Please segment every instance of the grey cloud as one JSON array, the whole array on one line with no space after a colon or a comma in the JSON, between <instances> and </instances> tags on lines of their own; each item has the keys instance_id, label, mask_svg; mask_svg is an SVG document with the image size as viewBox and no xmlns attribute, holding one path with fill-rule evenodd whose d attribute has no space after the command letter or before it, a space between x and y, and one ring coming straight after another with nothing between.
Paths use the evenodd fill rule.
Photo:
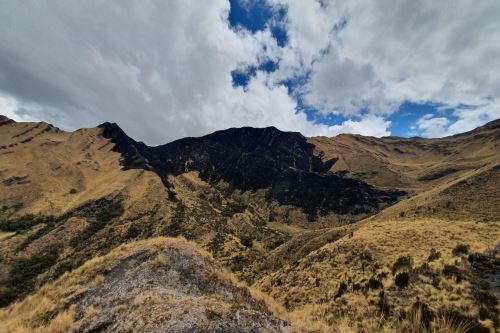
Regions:
<instances>
[{"instance_id":1,"label":"grey cloud","mask_svg":"<svg viewBox=\"0 0 500 333\"><path fill-rule=\"evenodd\" d=\"M276 126L281 129L301 131L309 135L332 135L343 131L386 136L389 123L382 117L396 109L403 100L433 101L451 106L462 103L482 105L486 96L490 97L488 105L467 113L457 113L457 117L470 123L482 112L481 120L498 116L499 86L500 26L493 17L499 2L487 0L476 5L466 1L412 1L390 2L356 1L327 3L275 0L288 6L288 16L285 24L289 41L285 49L278 48L268 29L254 34L230 29L226 20L229 7L227 0L201 1L29 1L5 1L0 12L0 94L17 100L19 118L36 118L54 122L69 129L95 125L104 121L116 121L135 138L156 144L188 135L201 135L219 129L234 126ZM354 118L337 127L309 123L304 114L296 111L296 101L279 82L302 75L311 70L311 80L299 92L306 92L306 100L326 112L342 112ZM271 74L260 73L250 81L247 91L232 86L230 72L242 64L255 64L260 59L280 60L280 70ZM370 115L358 117L362 107L370 108ZM448 126L454 130L463 127L464 122ZM340 29L332 29L345 21L347 15L349 21ZM0 105L14 105L0 100ZM330 53L322 53L329 46Z\"/></svg>"}]
</instances>

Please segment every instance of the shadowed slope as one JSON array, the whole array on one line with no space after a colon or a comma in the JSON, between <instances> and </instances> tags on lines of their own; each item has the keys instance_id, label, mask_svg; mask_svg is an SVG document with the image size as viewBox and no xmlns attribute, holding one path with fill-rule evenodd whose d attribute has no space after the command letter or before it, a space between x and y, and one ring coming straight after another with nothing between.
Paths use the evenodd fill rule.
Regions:
<instances>
[{"instance_id":1,"label":"shadowed slope","mask_svg":"<svg viewBox=\"0 0 500 333\"><path fill-rule=\"evenodd\" d=\"M471 170L488 165L493 166L500 163L500 120L496 120L472 131L453 136L435 139L388 137L381 138L367 137L356 135L340 135L332 138L322 137L312 137L307 140L314 145L316 154L321 154L325 160L335 158L339 161L332 166L331 171L345 173L348 177L361 179L375 186L385 186L398 188L418 193L447 181L456 179Z\"/></svg>"},{"instance_id":2,"label":"shadowed slope","mask_svg":"<svg viewBox=\"0 0 500 333\"><path fill-rule=\"evenodd\" d=\"M253 191L260 189L269 189L268 199L277 201L281 204L293 205L302 208L313 220L318 213L325 214L331 212L339 214L369 214L377 212L381 206L394 203L404 192L377 189L359 180L350 179L328 172L337 159L322 161L321 157L313 154L314 145L308 144L305 137L298 133L280 131L273 127L259 129L246 127L224 130L198 138L184 138L162 146L150 147L131 139L115 124L106 123L100 126L103 130L103 135L116 144L114 149L124 155L122 162L125 168L143 168L157 172L169 188L167 175L176 175L191 171L198 171L201 178L214 184L224 181L234 190Z\"/></svg>"}]
</instances>

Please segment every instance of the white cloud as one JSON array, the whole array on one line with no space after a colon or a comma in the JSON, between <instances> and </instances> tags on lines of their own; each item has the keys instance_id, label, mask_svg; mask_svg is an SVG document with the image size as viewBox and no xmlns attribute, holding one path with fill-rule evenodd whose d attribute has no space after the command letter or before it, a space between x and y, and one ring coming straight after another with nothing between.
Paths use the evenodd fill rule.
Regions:
<instances>
[{"instance_id":1,"label":"white cloud","mask_svg":"<svg viewBox=\"0 0 500 333\"><path fill-rule=\"evenodd\" d=\"M218 129L236 126L275 126L281 129L300 131L307 135L333 135L344 131L378 136L390 134L387 118L404 101L439 103L451 108L464 104L476 105L473 109L458 108L455 112L458 121L438 129L421 129L430 135L457 131L499 116L500 84L498 57L500 53L500 25L494 14L500 10L500 2L488 0L475 4L465 1L403 1L397 2L349 1L301 1L271 0L289 8L285 25L289 41L283 49L279 47L268 29L252 34L243 29L236 31L227 26L229 4L226 0L203 1L182 1L62 2L51 4L32 0L5 3L0 15L0 93L14 104L0 106L15 118L48 120L68 129L93 125L105 121L116 121L133 137L157 144L181 137L205 134ZM279 70L270 74L260 72L250 81L246 90L232 86L231 71L244 64L257 64L267 58L279 61ZM309 122L305 114L296 112L298 94L325 114L332 112L350 117L340 125L330 126ZM310 73L308 82L290 95L280 82Z\"/></svg>"},{"instance_id":2,"label":"white cloud","mask_svg":"<svg viewBox=\"0 0 500 333\"><path fill-rule=\"evenodd\" d=\"M420 134L425 137L433 138L453 135L469 131L486 123L487 122L500 118L500 103L494 100L480 106L472 107L459 107L452 112L453 116L457 118L454 122L444 117L437 117L432 114L428 114L420 118L416 123L415 130Z\"/></svg>"},{"instance_id":3,"label":"white cloud","mask_svg":"<svg viewBox=\"0 0 500 333\"><path fill-rule=\"evenodd\" d=\"M500 99L500 61L500 22L497 14L500 10L500 2L492 0L478 2L445 0L441 1L372 1L368 0L338 1L321 1L326 5L321 7L319 1L306 2L298 1L276 0L289 6L288 23L290 32L291 46L284 51L286 59L293 58L292 63L297 63L297 59L307 59L312 60L310 81L300 92L305 93L305 101L323 111L350 116L366 109L371 113L381 115L394 113L403 102L426 103L432 102L454 108L464 104L476 106L468 110L457 111L458 123L450 125L451 131L471 127L464 124L480 124L499 116L498 106L492 102ZM482 114L485 107L489 107L488 116ZM317 17L316 25L312 20Z\"/></svg>"},{"instance_id":4,"label":"white cloud","mask_svg":"<svg viewBox=\"0 0 500 333\"><path fill-rule=\"evenodd\" d=\"M318 130L317 128L313 129L315 132L319 132L320 135L329 136L334 136L343 133L359 134L367 136L373 136L377 137L388 136L391 134L389 130L391 123L390 121L386 120L382 117L371 114L367 114L362 116L359 120L352 120L350 119L345 121L339 125L328 126L324 126Z\"/></svg>"},{"instance_id":5,"label":"white cloud","mask_svg":"<svg viewBox=\"0 0 500 333\"><path fill-rule=\"evenodd\" d=\"M427 114L420 118L417 122L417 126L419 131L421 131L424 137L434 138L435 137L441 137L447 135L447 128L450 123L449 119L444 117L436 117L432 114Z\"/></svg>"}]
</instances>

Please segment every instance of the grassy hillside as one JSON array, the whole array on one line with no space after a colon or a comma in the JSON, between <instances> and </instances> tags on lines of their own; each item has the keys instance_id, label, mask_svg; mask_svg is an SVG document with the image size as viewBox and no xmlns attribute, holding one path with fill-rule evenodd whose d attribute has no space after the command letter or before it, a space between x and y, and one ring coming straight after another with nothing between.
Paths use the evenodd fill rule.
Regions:
<instances>
[{"instance_id":1,"label":"grassy hillside","mask_svg":"<svg viewBox=\"0 0 500 333\"><path fill-rule=\"evenodd\" d=\"M217 133L199 141L191 138L167 147L147 148L127 137L119 144L104 136L105 127L65 132L45 123L18 123L1 120L0 125L0 306L0 331L14 332L111 331L234 331L236 326L244 331L284 331L303 330L345 332L485 332L499 328L500 273L500 124L496 121L474 131L449 138L428 140L417 138L375 138L347 135L330 138L309 138L307 142L297 133L288 134L271 128L260 131L244 130L244 136L238 136L238 129ZM332 182L352 189L332 188L316 193L313 202L318 211L312 215L307 204L295 202L309 196L296 190L307 187L311 192ZM222 164L204 155L224 154L225 144L232 150ZM246 179L248 155L262 157ZM400 190L408 193L394 202L388 199ZM188 142L189 151L174 154ZM470 326L468 330L457 330L460 324ZM258 138L245 139L251 133L258 133ZM208 148L199 147L191 142L207 144ZM247 158L238 159L241 149ZM257 175L267 180L255 182ZM252 187L260 183L270 187ZM314 152L314 163L308 161Z\"/></svg>"},{"instance_id":2,"label":"grassy hillside","mask_svg":"<svg viewBox=\"0 0 500 333\"><path fill-rule=\"evenodd\" d=\"M88 261L79 268L44 286L21 302L0 311L0 319L3 331L12 332L65 332L69 331L86 332L106 331L121 332L150 332L154 331L183 332L202 332L213 331L224 332L241 331L264 332L298 332L287 323L272 316L264 302L253 297L249 290L241 286L218 266L208 255L197 250L195 246L179 239L165 238L153 238L145 241L135 242L119 246L103 257L96 257Z\"/></svg>"}]
</instances>

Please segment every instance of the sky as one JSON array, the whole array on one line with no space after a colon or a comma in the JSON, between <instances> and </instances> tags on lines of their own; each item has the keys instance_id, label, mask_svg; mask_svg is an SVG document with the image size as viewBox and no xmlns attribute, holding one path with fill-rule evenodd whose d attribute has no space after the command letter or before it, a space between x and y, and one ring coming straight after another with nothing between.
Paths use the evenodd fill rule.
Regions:
<instances>
[{"instance_id":1,"label":"sky","mask_svg":"<svg viewBox=\"0 0 500 333\"><path fill-rule=\"evenodd\" d=\"M400 0L303 1L281 0L213 0L207 1L169 0L114 1L40 0L5 0L0 5L0 113L18 121L46 121L66 130L95 126L105 121L116 122L132 137L153 145L165 143L186 136L200 136L223 128L248 126L261 127L272 126L288 131L298 131L307 136L332 136L347 132L375 136L405 136L441 137L467 131L500 117L500 0Z\"/></svg>"}]
</instances>

